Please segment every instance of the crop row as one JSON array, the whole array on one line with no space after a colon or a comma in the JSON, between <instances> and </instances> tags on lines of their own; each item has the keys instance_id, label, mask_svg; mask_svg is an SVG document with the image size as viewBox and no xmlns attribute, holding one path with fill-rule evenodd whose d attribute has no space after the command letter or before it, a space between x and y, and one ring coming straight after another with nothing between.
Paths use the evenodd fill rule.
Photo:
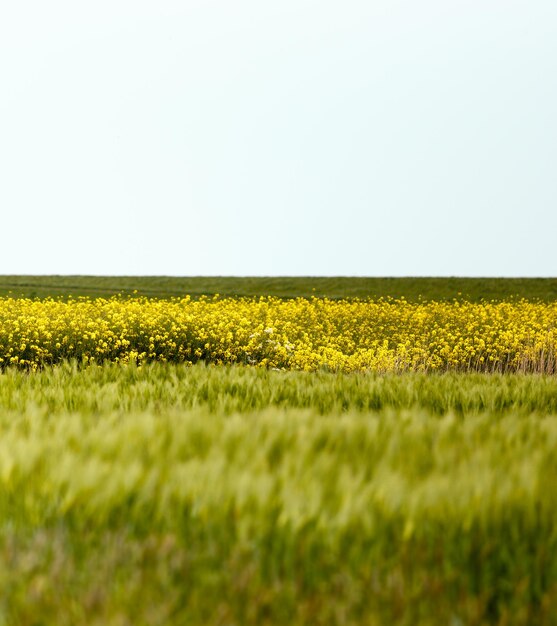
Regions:
<instances>
[{"instance_id":1,"label":"crop row","mask_svg":"<svg viewBox=\"0 0 557 626\"><path fill-rule=\"evenodd\" d=\"M557 303L507 302L443 302L409 303L404 300L338 301L318 298L287 300L270 297L236 299L217 297L194 300L188 298L166 300L111 298L60 300L0 299L0 367L14 366L32 370L71 359L81 362L179 362L240 363L272 368L312 371L322 369L337 371L479 371L502 372L523 371L553 373L557 370L556 334Z\"/></svg>"}]
</instances>

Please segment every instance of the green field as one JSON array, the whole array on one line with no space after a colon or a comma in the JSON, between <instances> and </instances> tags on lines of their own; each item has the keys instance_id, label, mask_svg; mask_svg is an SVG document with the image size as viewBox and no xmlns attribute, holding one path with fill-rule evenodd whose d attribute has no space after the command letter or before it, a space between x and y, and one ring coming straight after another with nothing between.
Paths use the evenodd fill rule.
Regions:
<instances>
[{"instance_id":1,"label":"green field","mask_svg":"<svg viewBox=\"0 0 557 626\"><path fill-rule=\"evenodd\" d=\"M441 278L411 277L394 278L372 277L184 277L60 276L5 276L0 276L0 295L35 297L79 295L107 297L115 294L134 295L134 291L146 296L164 298L189 294L193 297L203 295L249 296L270 295L287 298L302 297L354 298L405 297L408 301L427 300L466 300L475 302L483 300L518 298L547 301L557 300L557 278L461 278L457 277Z\"/></svg>"},{"instance_id":2,"label":"green field","mask_svg":"<svg viewBox=\"0 0 557 626\"><path fill-rule=\"evenodd\" d=\"M301 624L345 625L362 624L555 624L557 597L557 378L521 375L350 375L270 371L256 368L164 365L82 367L69 363L29 375L9 368L0 378L0 624L34 625Z\"/></svg>"}]
</instances>

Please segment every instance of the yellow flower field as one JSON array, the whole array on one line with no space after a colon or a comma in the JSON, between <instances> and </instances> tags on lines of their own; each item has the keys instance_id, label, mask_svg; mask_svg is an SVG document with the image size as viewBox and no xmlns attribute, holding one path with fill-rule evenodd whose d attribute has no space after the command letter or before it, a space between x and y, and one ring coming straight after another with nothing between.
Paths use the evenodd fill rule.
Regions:
<instances>
[{"instance_id":1,"label":"yellow flower field","mask_svg":"<svg viewBox=\"0 0 557 626\"><path fill-rule=\"evenodd\" d=\"M144 298L45 300L0 298L0 367L12 366L33 370L45 365L73 359L83 362L130 362L163 361L191 363L202 360L214 364L237 363L274 368L313 371L321 368L347 372L369 370L379 372L452 370L465 371L530 371L550 373L557 371L556 345L557 303L535 303L527 301L470 303L454 302L409 303L404 300L338 301L319 298L287 300L270 297L248 299L215 298L161 300Z\"/></svg>"}]
</instances>

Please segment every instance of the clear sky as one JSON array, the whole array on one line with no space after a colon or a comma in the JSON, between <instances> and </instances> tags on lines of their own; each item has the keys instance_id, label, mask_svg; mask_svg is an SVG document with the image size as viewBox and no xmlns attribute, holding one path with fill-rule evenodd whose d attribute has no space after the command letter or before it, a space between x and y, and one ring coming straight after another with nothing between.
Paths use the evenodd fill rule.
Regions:
<instances>
[{"instance_id":1,"label":"clear sky","mask_svg":"<svg viewBox=\"0 0 557 626\"><path fill-rule=\"evenodd\" d=\"M369 275L557 276L557 1L551 0L98 0L89 3L70 0L0 0L0 274Z\"/></svg>"}]
</instances>

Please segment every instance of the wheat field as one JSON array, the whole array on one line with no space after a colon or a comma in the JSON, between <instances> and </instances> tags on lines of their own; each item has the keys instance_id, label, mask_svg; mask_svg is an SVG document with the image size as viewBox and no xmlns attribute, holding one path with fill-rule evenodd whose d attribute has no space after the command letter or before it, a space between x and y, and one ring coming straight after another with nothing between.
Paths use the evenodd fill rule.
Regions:
<instances>
[{"instance_id":1,"label":"wheat field","mask_svg":"<svg viewBox=\"0 0 557 626\"><path fill-rule=\"evenodd\" d=\"M557 600L556 513L557 380L553 376L514 374L405 373L396 375L279 371L240 365L120 364L84 365L73 361L30 373L7 367L0 379L0 512L0 620L7 624L158 624L552 624Z\"/></svg>"}]
</instances>

